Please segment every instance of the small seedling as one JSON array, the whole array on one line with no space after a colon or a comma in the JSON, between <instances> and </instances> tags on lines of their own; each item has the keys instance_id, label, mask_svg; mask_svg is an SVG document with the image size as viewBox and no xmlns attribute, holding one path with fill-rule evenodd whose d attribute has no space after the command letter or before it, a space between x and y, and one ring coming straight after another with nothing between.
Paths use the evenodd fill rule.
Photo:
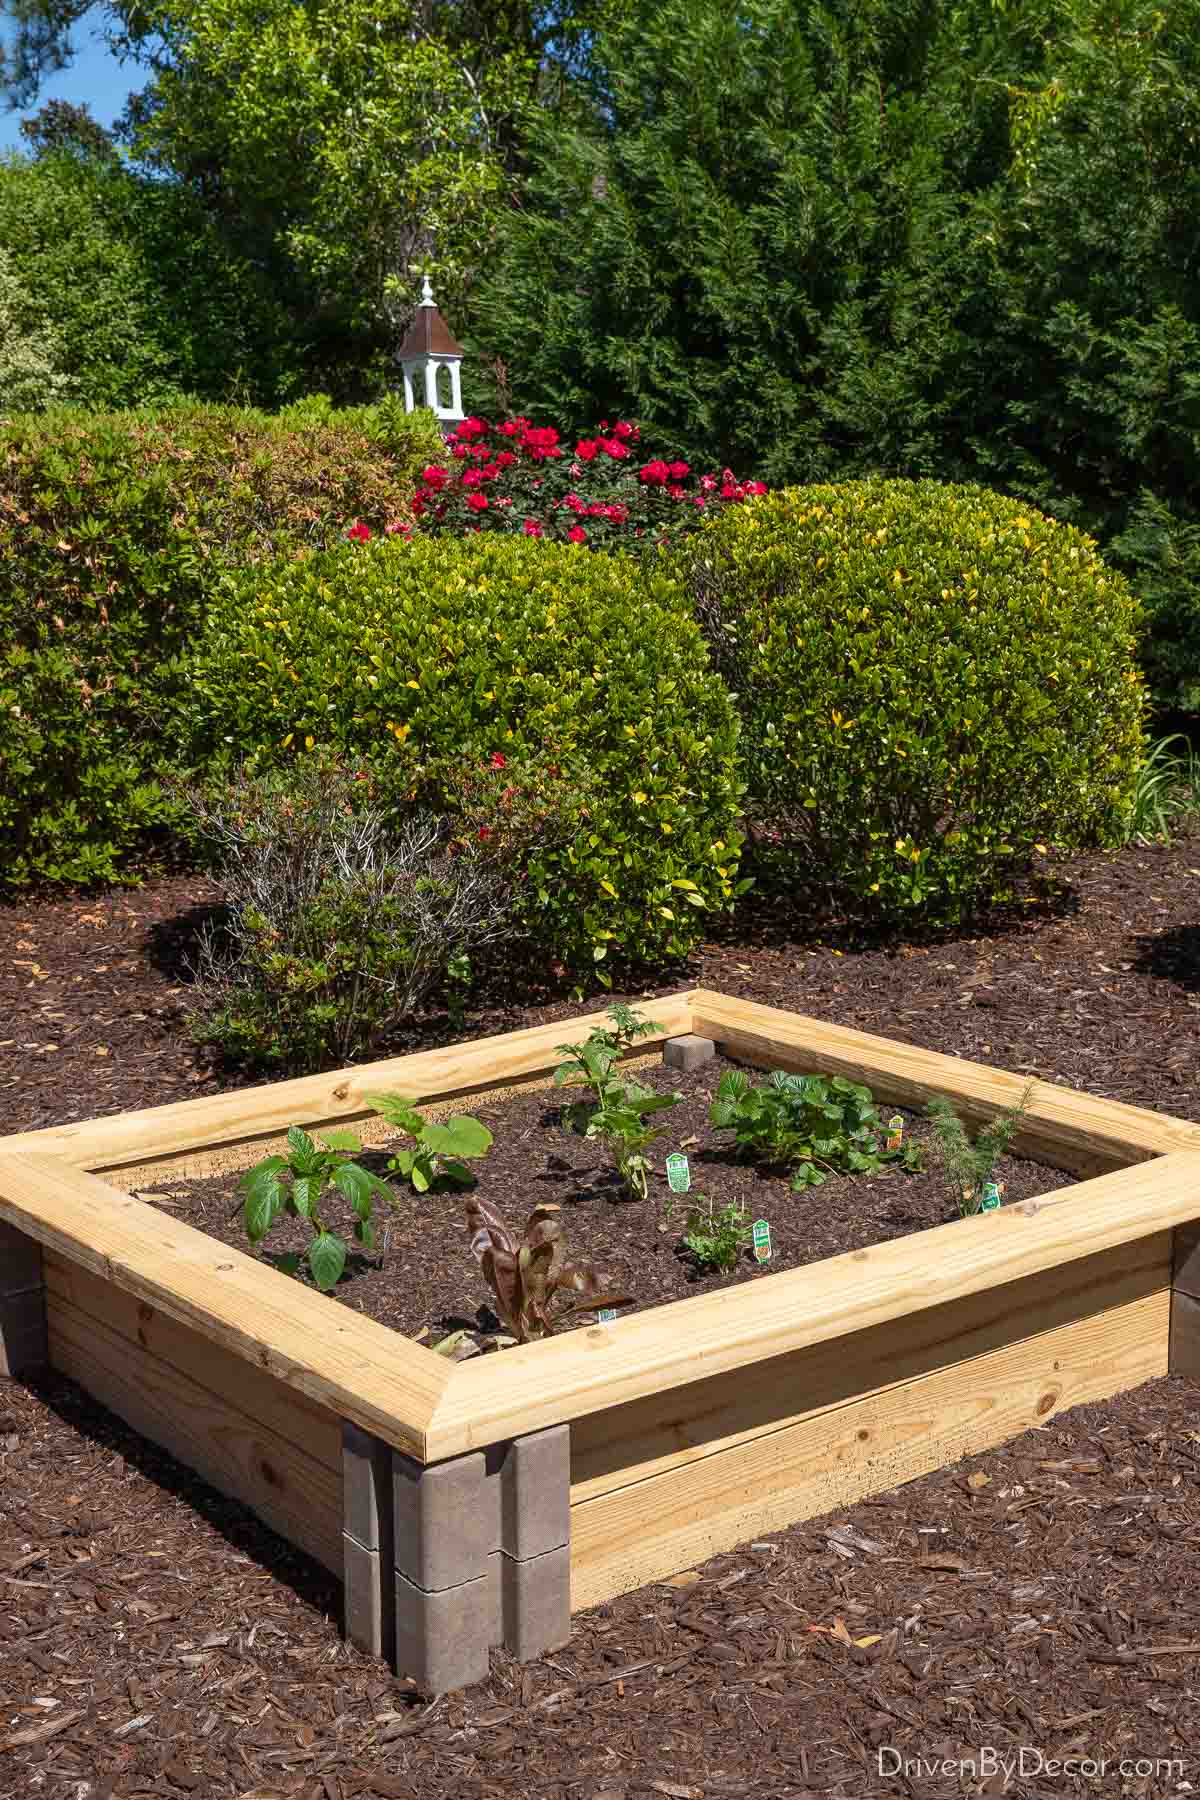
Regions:
<instances>
[{"instance_id":1,"label":"small seedling","mask_svg":"<svg viewBox=\"0 0 1200 1800\"><path fill-rule=\"evenodd\" d=\"M648 1116L678 1104L684 1097L679 1093L661 1095L633 1081L623 1082L609 1080L604 1085L598 1105L588 1110L583 1128L584 1135L605 1145L624 1184L634 1198L647 1198L649 1174L653 1166L646 1152L651 1143L666 1133L666 1126L647 1124Z\"/></svg>"},{"instance_id":2,"label":"small seedling","mask_svg":"<svg viewBox=\"0 0 1200 1800\"><path fill-rule=\"evenodd\" d=\"M563 1248L559 1206L547 1203L539 1205L530 1215L519 1239L489 1203L473 1196L467 1201L467 1224L472 1251L489 1284L498 1316L518 1344L546 1337L575 1314L630 1304L627 1296L605 1289L592 1265L567 1262Z\"/></svg>"},{"instance_id":3,"label":"small seedling","mask_svg":"<svg viewBox=\"0 0 1200 1800\"><path fill-rule=\"evenodd\" d=\"M332 1186L349 1201L355 1213L354 1236L365 1249L374 1249L373 1202L377 1195L390 1201L393 1197L386 1183L346 1157L362 1150L361 1140L351 1132L338 1131L324 1134L319 1144L298 1126L292 1126L287 1133L289 1156L270 1155L245 1174L239 1184L245 1195L242 1209L246 1231L252 1243L259 1244L282 1215L306 1219L313 1235L305 1252L290 1252L278 1259L280 1268L295 1274L305 1262L314 1281L322 1291L331 1291L340 1279L348 1254L344 1240L325 1225L318 1210L323 1193Z\"/></svg>"},{"instance_id":4,"label":"small seedling","mask_svg":"<svg viewBox=\"0 0 1200 1800\"><path fill-rule=\"evenodd\" d=\"M454 1117L444 1124L429 1123L411 1101L399 1095L366 1095L367 1103L390 1124L414 1139L414 1148L396 1151L387 1166L402 1175L419 1194L427 1192L443 1179L461 1187L471 1185L476 1178L466 1159L475 1160L485 1155L493 1140L490 1130L477 1119L467 1116Z\"/></svg>"},{"instance_id":5,"label":"small seedling","mask_svg":"<svg viewBox=\"0 0 1200 1800\"><path fill-rule=\"evenodd\" d=\"M1012 1142L1028 1106L1033 1087L1030 1081L1015 1105L985 1123L973 1141L946 1096L934 1096L926 1109L933 1122L935 1142L953 1195L961 1216L970 1216L983 1210L992 1210L999 1199L998 1185L992 1179L996 1163Z\"/></svg>"},{"instance_id":6,"label":"small seedling","mask_svg":"<svg viewBox=\"0 0 1200 1800\"><path fill-rule=\"evenodd\" d=\"M597 1100L602 1099L602 1087L610 1079L613 1068L633 1046L637 1039L662 1029L656 1022L641 1017L632 1007L618 1002L607 1010L613 1025L608 1028L596 1027L584 1042L556 1046L565 1059L554 1071L555 1085L584 1083L591 1087Z\"/></svg>"},{"instance_id":7,"label":"small seedling","mask_svg":"<svg viewBox=\"0 0 1200 1800\"><path fill-rule=\"evenodd\" d=\"M697 1194L687 1217L682 1242L700 1270L727 1272L734 1268L741 1253L752 1240L752 1227L747 1223L744 1207L731 1202L719 1210L701 1194Z\"/></svg>"}]
</instances>

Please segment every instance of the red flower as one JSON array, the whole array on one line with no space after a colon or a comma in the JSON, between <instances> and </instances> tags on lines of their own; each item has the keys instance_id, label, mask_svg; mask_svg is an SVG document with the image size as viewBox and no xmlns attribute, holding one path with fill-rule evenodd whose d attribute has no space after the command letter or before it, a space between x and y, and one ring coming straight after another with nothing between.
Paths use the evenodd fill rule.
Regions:
<instances>
[{"instance_id":1,"label":"red flower","mask_svg":"<svg viewBox=\"0 0 1200 1800\"><path fill-rule=\"evenodd\" d=\"M403 521L393 521L387 523L384 528L385 535L390 536L401 535L406 537L411 535L412 527L410 523Z\"/></svg>"},{"instance_id":2,"label":"red flower","mask_svg":"<svg viewBox=\"0 0 1200 1800\"><path fill-rule=\"evenodd\" d=\"M481 471L475 468L470 468L464 472L462 479L463 488L478 487L483 479L483 475Z\"/></svg>"},{"instance_id":3,"label":"red flower","mask_svg":"<svg viewBox=\"0 0 1200 1800\"><path fill-rule=\"evenodd\" d=\"M452 447L451 454L457 459L461 459L471 456L470 446L465 443L455 443Z\"/></svg>"},{"instance_id":4,"label":"red flower","mask_svg":"<svg viewBox=\"0 0 1200 1800\"><path fill-rule=\"evenodd\" d=\"M596 439L583 439L576 444L575 454L585 462L590 462L595 458L601 445Z\"/></svg>"},{"instance_id":5,"label":"red flower","mask_svg":"<svg viewBox=\"0 0 1200 1800\"><path fill-rule=\"evenodd\" d=\"M628 447L617 438L601 440L601 448L612 459L626 459L630 453Z\"/></svg>"},{"instance_id":6,"label":"red flower","mask_svg":"<svg viewBox=\"0 0 1200 1800\"><path fill-rule=\"evenodd\" d=\"M502 450L495 456L495 465L502 468L513 465L519 460L513 452L506 450Z\"/></svg>"},{"instance_id":7,"label":"red flower","mask_svg":"<svg viewBox=\"0 0 1200 1800\"><path fill-rule=\"evenodd\" d=\"M428 487L435 489L440 489L449 477L449 471L441 465L429 465L422 471L421 480Z\"/></svg>"},{"instance_id":8,"label":"red flower","mask_svg":"<svg viewBox=\"0 0 1200 1800\"><path fill-rule=\"evenodd\" d=\"M577 515L584 513L587 509L585 504L577 494L569 493L564 497L563 504Z\"/></svg>"},{"instance_id":9,"label":"red flower","mask_svg":"<svg viewBox=\"0 0 1200 1800\"><path fill-rule=\"evenodd\" d=\"M760 481L752 481L744 484L743 492L750 495L760 495L768 493L767 483Z\"/></svg>"},{"instance_id":10,"label":"red flower","mask_svg":"<svg viewBox=\"0 0 1200 1800\"><path fill-rule=\"evenodd\" d=\"M489 504L488 498L482 493L474 492L469 494L466 499L466 506L474 511L479 512L488 508Z\"/></svg>"},{"instance_id":11,"label":"red flower","mask_svg":"<svg viewBox=\"0 0 1200 1800\"><path fill-rule=\"evenodd\" d=\"M671 498L676 500L680 500L686 497L686 491L682 486L677 483L673 483L668 486L667 491Z\"/></svg>"},{"instance_id":12,"label":"red flower","mask_svg":"<svg viewBox=\"0 0 1200 1800\"><path fill-rule=\"evenodd\" d=\"M639 473L639 478L645 485L661 485L666 483L670 477L671 471L669 465L659 459L649 463L643 467Z\"/></svg>"},{"instance_id":13,"label":"red flower","mask_svg":"<svg viewBox=\"0 0 1200 1800\"><path fill-rule=\"evenodd\" d=\"M364 543L370 541L372 534L370 528L362 522L356 522L347 532L348 539L355 542Z\"/></svg>"},{"instance_id":14,"label":"red flower","mask_svg":"<svg viewBox=\"0 0 1200 1800\"><path fill-rule=\"evenodd\" d=\"M619 439L627 439L635 437L636 429L630 422L619 421L612 428L613 436Z\"/></svg>"},{"instance_id":15,"label":"red flower","mask_svg":"<svg viewBox=\"0 0 1200 1800\"><path fill-rule=\"evenodd\" d=\"M714 475L708 474L700 477L700 487L706 492L710 492L716 489L718 482L718 478Z\"/></svg>"},{"instance_id":16,"label":"red flower","mask_svg":"<svg viewBox=\"0 0 1200 1800\"><path fill-rule=\"evenodd\" d=\"M587 535L581 526L577 524L571 527L567 534L568 540L574 543L587 543Z\"/></svg>"},{"instance_id":17,"label":"red flower","mask_svg":"<svg viewBox=\"0 0 1200 1800\"><path fill-rule=\"evenodd\" d=\"M504 754L499 752L493 752L490 757L490 766L496 769L504 769L507 765L507 760Z\"/></svg>"},{"instance_id":18,"label":"red flower","mask_svg":"<svg viewBox=\"0 0 1200 1800\"><path fill-rule=\"evenodd\" d=\"M509 420L501 423L496 427L498 433L506 437L513 437L520 434L523 425L518 421Z\"/></svg>"},{"instance_id":19,"label":"red flower","mask_svg":"<svg viewBox=\"0 0 1200 1800\"><path fill-rule=\"evenodd\" d=\"M690 472L690 465L683 461L674 461L669 466L670 475L677 481L681 480L687 476Z\"/></svg>"},{"instance_id":20,"label":"red flower","mask_svg":"<svg viewBox=\"0 0 1200 1800\"><path fill-rule=\"evenodd\" d=\"M526 519L523 524L522 529L524 534L532 537L539 538L543 535L543 527L539 522L533 519Z\"/></svg>"},{"instance_id":21,"label":"red flower","mask_svg":"<svg viewBox=\"0 0 1200 1800\"><path fill-rule=\"evenodd\" d=\"M479 840L488 840L493 834L492 829L486 826L481 826L476 833Z\"/></svg>"}]
</instances>

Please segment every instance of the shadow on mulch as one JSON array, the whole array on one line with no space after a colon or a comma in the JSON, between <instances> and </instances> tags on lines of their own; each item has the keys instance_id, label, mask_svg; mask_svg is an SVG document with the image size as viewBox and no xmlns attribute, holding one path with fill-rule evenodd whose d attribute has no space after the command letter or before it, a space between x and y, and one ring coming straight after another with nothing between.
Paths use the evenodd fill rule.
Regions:
<instances>
[{"instance_id":1,"label":"shadow on mulch","mask_svg":"<svg viewBox=\"0 0 1200 1800\"><path fill-rule=\"evenodd\" d=\"M342 1615L342 1587L339 1581L314 1560L279 1537L242 1504L217 1492L199 1476L109 1413L68 1378L51 1372L23 1378L19 1383L64 1424L99 1448L114 1453L162 1492L184 1502L232 1547L287 1587L307 1605L338 1623Z\"/></svg>"},{"instance_id":2,"label":"shadow on mulch","mask_svg":"<svg viewBox=\"0 0 1200 1800\"><path fill-rule=\"evenodd\" d=\"M1185 924L1175 926L1154 935L1137 939L1138 952L1132 968L1137 972L1170 981L1187 992L1200 992L1200 925Z\"/></svg>"},{"instance_id":3,"label":"shadow on mulch","mask_svg":"<svg viewBox=\"0 0 1200 1800\"><path fill-rule=\"evenodd\" d=\"M170 916L152 922L145 935L147 959L154 968L173 982L183 985L195 985L196 967L204 937L210 933L219 934L229 917L230 909L221 901L205 904L196 904Z\"/></svg>"}]
</instances>

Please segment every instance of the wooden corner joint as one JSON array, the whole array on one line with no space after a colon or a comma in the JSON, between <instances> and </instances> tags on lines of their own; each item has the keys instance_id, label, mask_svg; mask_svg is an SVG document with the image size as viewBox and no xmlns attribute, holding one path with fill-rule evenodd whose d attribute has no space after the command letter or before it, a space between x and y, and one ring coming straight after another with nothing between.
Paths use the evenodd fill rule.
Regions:
<instances>
[{"instance_id":1,"label":"wooden corner joint","mask_svg":"<svg viewBox=\"0 0 1200 1800\"><path fill-rule=\"evenodd\" d=\"M1200 1379L1200 1219L1175 1228L1173 1236L1171 1305L1168 1366L1171 1373Z\"/></svg>"},{"instance_id":2,"label":"wooden corner joint","mask_svg":"<svg viewBox=\"0 0 1200 1800\"><path fill-rule=\"evenodd\" d=\"M47 1330L41 1247L36 1241L14 1227L0 1222L0 1376L15 1377L35 1372L47 1363Z\"/></svg>"},{"instance_id":3,"label":"wooden corner joint","mask_svg":"<svg viewBox=\"0 0 1200 1800\"><path fill-rule=\"evenodd\" d=\"M438 1463L422 1464L347 1423L344 1429L344 1540L346 1548L346 1635L361 1647L387 1659L431 1697L487 1678L490 1648L501 1644L522 1661L566 1643L570 1629L570 1483L569 1427L557 1425Z\"/></svg>"}]
</instances>

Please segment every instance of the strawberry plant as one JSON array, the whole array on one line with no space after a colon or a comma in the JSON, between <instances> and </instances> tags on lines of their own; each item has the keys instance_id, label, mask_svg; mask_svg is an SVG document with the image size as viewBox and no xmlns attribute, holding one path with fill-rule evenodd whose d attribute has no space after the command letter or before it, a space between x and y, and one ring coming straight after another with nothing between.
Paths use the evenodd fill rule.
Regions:
<instances>
[{"instance_id":1,"label":"strawberry plant","mask_svg":"<svg viewBox=\"0 0 1200 1800\"><path fill-rule=\"evenodd\" d=\"M547 1203L535 1207L518 1238L498 1212L486 1202L473 1195L467 1202L467 1224L472 1251L491 1288L497 1314L512 1337L520 1344L546 1337L574 1314L629 1304L628 1296L603 1290L599 1276L591 1265L568 1262L563 1248L559 1206Z\"/></svg>"},{"instance_id":2,"label":"strawberry plant","mask_svg":"<svg viewBox=\"0 0 1200 1800\"><path fill-rule=\"evenodd\" d=\"M457 1116L443 1124L429 1123L411 1101L399 1095L367 1095L368 1104L389 1123L414 1140L413 1148L400 1149L389 1159L388 1167L403 1176L418 1193L426 1193L442 1179L460 1186L472 1184L476 1177L467 1162L485 1155L493 1140L490 1130L478 1120L469 1116Z\"/></svg>"},{"instance_id":3,"label":"strawberry plant","mask_svg":"<svg viewBox=\"0 0 1200 1800\"><path fill-rule=\"evenodd\" d=\"M733 1069L722 1076L709 1115L715 1129L733 1131L738 1149L767 1162L791 1167L793 1190L822 1184L830 1173L876 1173L892 1162L909 1169L917 1167L919 1153L912 1145L898 1151L881 1150L878 1135L881 1124L870 1089L841 1077L773 1073L765 1084L756 1088L744 1073Z\"/></svg>"},{"instance_id":4,"label":"strawberry plant","mask_svg":"<svg viewBox=\"0 0 1200 1800\"><path fill-rule=\"evenodd\" d=\"M305 1219L313 1234L305 1252L289 1252L279 1258L279 1267L293 1274L306 1262L314 1283L323 1291L331 1291L340 1279L347 1259L347 1245L337 1233L330 1230L320 1215L322 1194L333 1187L349 1202L355 1214L354 1237L366 1249L374 1248L373 1201L377 1195L390 1201L392 1196L386 1183L346 1157L362 1150L361 1140L352 1132L339 1131L323 1134L320 1145L297 1125L287 1131L289 1156L271 1155L244 1174L239 1184L245 1195L242 1209L246 1231L253 1245L261 1242L282 1215Z\"/></svg>"}]
</instances>

